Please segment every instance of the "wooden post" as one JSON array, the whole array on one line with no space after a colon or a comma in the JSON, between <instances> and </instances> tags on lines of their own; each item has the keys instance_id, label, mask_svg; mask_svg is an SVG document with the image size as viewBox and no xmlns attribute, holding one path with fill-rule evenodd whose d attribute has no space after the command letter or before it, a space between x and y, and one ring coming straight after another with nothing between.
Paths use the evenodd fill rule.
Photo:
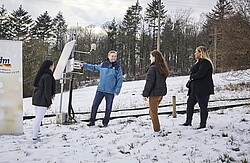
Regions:
<instances>
[{"instance_id":1,"label":"wooden post","mask_svg":"<svg viewBox=\"0 0 250 163\"><path fill-rule=\"evenodd\" d=\"M172 114L173 118L176 118L177 117L176 110L176 96L172 96L173 109L173 113Z\"/></svg>"}]
</instances>

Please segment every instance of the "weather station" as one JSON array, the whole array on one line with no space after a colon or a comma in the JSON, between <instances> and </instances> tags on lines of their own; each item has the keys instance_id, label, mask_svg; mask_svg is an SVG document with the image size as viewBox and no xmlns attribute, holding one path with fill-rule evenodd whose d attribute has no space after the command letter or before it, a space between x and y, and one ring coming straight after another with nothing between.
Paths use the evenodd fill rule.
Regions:
<instances>
[{"instance_id":1,"label":"weather station","mask_svg":"<svg viewBox=\"0 0 250 163\"><path fill-rule=\"evenodd\" d=\"M96 44L91 44L91 48L90 50L86 52L82 51L76 51L76 37L75 33L71 41L67 43L66 43L59 59L54 72L54 76L55 80L60 80L61 88L60 104L59 109L59 113L56 114L56 123L59 124L69 124L76 123L74 110L72 106L72 100L73 82L75 77L73 76L76 74L83 74L82 61L78 60L75 60L75 54L77 53L81 54L90 55L96 50ZM66 80L69 80L69 93L68 106L68 110L66 114L66 112L62 112L63 103L63 99L64 85L66 84ZM66 76L68 75L69 77Z\"/></svg>"}]
</instances>

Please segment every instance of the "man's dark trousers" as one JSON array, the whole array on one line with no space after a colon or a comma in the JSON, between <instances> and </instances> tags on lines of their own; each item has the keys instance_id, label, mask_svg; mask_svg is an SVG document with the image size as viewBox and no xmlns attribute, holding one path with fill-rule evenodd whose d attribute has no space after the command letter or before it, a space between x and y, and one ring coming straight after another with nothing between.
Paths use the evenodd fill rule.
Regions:
<instances>
[{"instance_id":1,"label":"man's dark trousers","mask_svg":"<svg viewBox=\"0 0 250 163\"><path fill-rule=\"evenodd\" d=\"M102 121L103 126L104 125L107 125L109 123L111 111L112 111L112 107L114 96L114 94L107 93L103 92L97 91L92 105L91 116L90 121L91 123L95 123L97 111L101 102L105 96L106 104L106 106L105 115Z\"/></svg>"}]
</instances>

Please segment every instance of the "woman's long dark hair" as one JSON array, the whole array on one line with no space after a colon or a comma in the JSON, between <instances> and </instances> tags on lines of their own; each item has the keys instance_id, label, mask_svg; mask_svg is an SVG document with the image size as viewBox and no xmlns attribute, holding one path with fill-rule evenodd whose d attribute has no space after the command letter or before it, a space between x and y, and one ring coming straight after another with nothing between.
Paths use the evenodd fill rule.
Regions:
<instances>
[{"instance_id":1,"label":"woman's long dark hair","mask_svg":"<svg viewBox=\"0 0 250 163\"><path fill-rule=\"evenodd\" d=\"M160 75L161 73L164 77L168 77L169 75L169 70L166 62L165 59L160 51L156 50L153 50L151 53L152 56L155 57L155 62L154 62L155 64L158 68L160 72Z\"/></svg>"},{"instance_id":2,"label":"woman's long dark hair","mask_svg":"<svg viewBox=\"0 0 250 163\"><path fill-rule=\"evenodd\" d=\"M38 84L41 78L44 73L49 73L51 74L53 78L52 83L53 81L52 86L52 96L56 95L55 94L55 80L52 74L54 73L49 69L52 64L53 66L53 61L49 60L45 60L40 67L36 75L33 85L34 87L38 87Z\"/></svg>"}]
</instances>

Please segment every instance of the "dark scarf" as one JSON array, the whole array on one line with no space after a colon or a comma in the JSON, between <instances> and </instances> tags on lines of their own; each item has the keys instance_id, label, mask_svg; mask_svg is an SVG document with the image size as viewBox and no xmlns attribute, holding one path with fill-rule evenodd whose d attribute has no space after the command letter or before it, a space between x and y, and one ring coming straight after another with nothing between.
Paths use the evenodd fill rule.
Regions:
<instances>
[{"instance_id":1,"label":"dark scarf","mask_svg":"<svg viewBox=\"0 0 250 163\"><path fill-rule=\"evenodd\" d=\"M107 59L103 61L102 67L108 67L111 63L112 68L111 66L112 69L115 68L115 70L118 70L119 66L120 68L120 64L117 60L114 62L110 62L110 61L107 57Z\"/></svg>"}]
</instances>

